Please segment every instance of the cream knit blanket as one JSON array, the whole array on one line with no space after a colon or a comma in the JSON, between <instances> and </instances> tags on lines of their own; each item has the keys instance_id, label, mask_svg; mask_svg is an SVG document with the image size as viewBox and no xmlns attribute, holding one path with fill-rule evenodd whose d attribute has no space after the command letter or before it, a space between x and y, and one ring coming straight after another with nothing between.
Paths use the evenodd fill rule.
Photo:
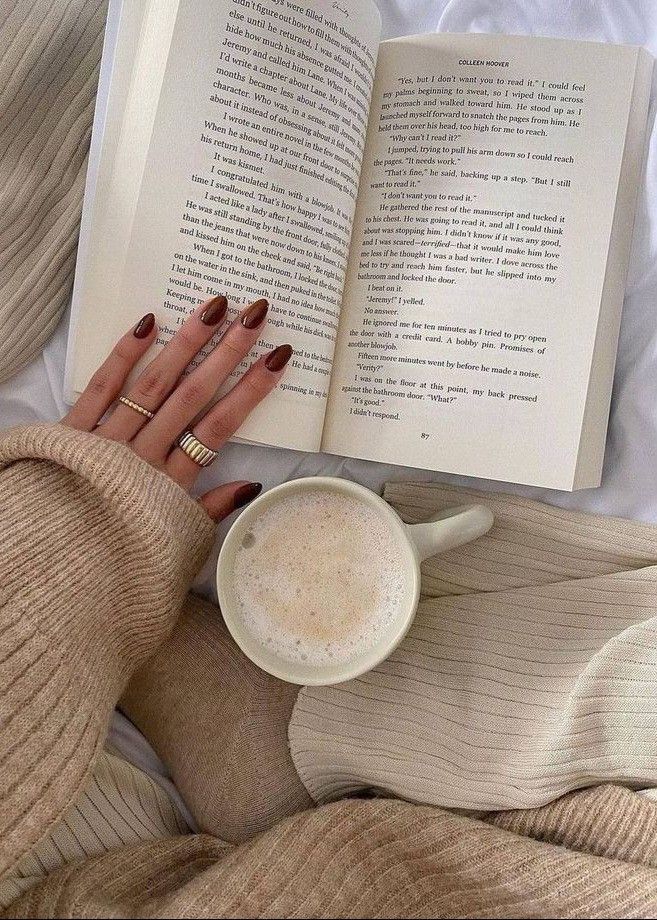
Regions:
<instances>
[{"instance_id":1,"label":"cream knit blanket","mask_svg":"<svg viewBox=\"0 0 657 920\"><path fill-rule=\"evenodd\" d=\"M384 495L407 521L419 521L441 507L474 498L489 505L497 518L489 536L426 562L423 567L423 596L412 630L395 653L377 669L356 680L332 687L302 689L288 730L293 758L303 783L316 801L327 802L366 786L413 802L470 809L528 808L546 803L569 791L600 782L617 782L637 787L657 785L657 547L654 528L622 520L581 515L508 495L487 495L441 485L391 483Z\"/></svg>"},{"instance_id":2,"label":"cream knit blanket","mask_svg":"<svg viewBox=\"0 0 657 920\"><path fill-rule=\"evenodd\" d=\"M38 354L60 321L71 291L91 129L105 21L107 0L9 0L0 4L0 383Z\"/></svg>"}]
</instances>

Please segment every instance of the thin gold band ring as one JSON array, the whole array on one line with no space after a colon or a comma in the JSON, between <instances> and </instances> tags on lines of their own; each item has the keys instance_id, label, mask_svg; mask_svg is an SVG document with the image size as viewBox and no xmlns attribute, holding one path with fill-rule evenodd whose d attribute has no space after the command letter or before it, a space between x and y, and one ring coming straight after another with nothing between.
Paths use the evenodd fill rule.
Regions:
<instances>
[{"instance_id":1,"label":"thin gold band ring","mask_svg":"<svg viewBox=\"0 0 657 920\"><path fill-rule=\"evenodd\" d=\"M121 395L118 401L127 406L133 410L144 416L149 420L154 418L154 413L125 396Z\"/></svg>"}]
</instances>

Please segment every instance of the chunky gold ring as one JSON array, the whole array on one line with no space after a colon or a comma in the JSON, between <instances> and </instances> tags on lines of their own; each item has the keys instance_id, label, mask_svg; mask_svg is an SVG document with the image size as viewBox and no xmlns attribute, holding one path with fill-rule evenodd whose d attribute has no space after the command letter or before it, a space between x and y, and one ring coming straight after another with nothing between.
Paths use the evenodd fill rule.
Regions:
<instances>
[{"instance_id":1,"label":"chunky gold ring","mask_svg":"<svg viewBox=\"0 0 657 920\"><path fill-rule=\"evenodd\" d=\"M154 413L128 398L128 397L121 395L118 401L127 406L150 420L154 418Z\"/></svg>"},{"instance_id":2,"label":"chunky gold ring","mask_svg":"<svg viewBox=\"0 0 657 920\"><path fill-rule=\"evenodd\" d=\"M177 440L177 446L191 459L198 465L202 467L207 467L217 458L218 452L208 447L196 438L191 431L186 431Z\"/></svg>"}]
</instances>

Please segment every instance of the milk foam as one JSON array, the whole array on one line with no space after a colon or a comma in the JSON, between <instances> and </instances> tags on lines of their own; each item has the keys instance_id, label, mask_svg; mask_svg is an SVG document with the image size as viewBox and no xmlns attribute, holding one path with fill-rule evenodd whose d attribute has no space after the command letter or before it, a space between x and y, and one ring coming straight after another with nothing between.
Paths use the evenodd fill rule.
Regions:
<instances>
[{"instance_id":1,"label":"milk foam","mask_svg":"<svg viewBox=\"0 0 657 920\"><path fill-rule=\"evenodd\" d=\"M398 615L406 597L408 577L400 543L383 517L359 499L318 488L282 499L262 512L245 535L235 557L233 589L245 626L264 647L290 662L317 665L344 663L365 649L375 645Z\"/></svg>"}]
</instances>

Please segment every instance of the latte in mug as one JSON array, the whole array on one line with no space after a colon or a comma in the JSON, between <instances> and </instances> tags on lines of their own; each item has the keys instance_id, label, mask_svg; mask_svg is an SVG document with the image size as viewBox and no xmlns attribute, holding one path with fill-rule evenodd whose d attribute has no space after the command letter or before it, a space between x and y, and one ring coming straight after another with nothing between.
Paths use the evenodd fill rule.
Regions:
<instances>
[{"instance_id":1,"label":"latte in mug","mask_svg":"<svg viewBox=\"0 0 657 920\"><path fill-rule=\"evenodd\" d=\"M351 680L377 666L394 651L409 630L418 605L421 580L420 561L458 546L485 534L494 520L489 509L479 503L439 509L427 522L405 524L381 496L354 482L334 477L320 476L288 481L258 496L232 523L217 559L217 593L223 618L236 644L255 664L276 677L296 684L325 685Z\"/></svg>"},{"instance_id":2,"label":"latte in mug","mask_svg":"<svg viewBox=\"0 0 657 920\"><path fill-rule=\"evenodd\" d=\"M372 506L352 495L319 488L290 494L264 510L250 523L235 551L232 590L240 618L250 633L263 647L292 664L320 666L343 663L380 641L406 604L409 590L407 568L399 562L405 555L387 520Z\"/></svg>"}]
</instances>

